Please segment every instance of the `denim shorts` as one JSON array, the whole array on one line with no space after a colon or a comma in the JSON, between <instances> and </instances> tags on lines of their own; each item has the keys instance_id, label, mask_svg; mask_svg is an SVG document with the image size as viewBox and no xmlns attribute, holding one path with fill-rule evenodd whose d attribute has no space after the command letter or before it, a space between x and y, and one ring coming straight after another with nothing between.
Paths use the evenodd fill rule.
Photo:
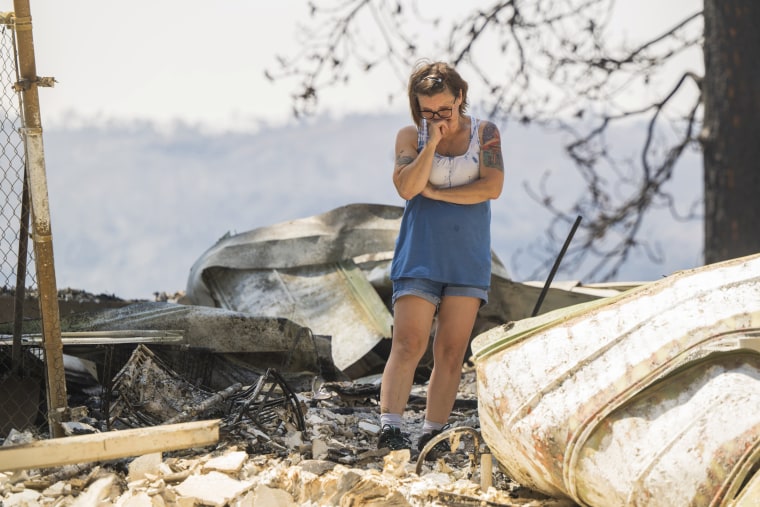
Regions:
<instances>
[{"instance_id":1,"label":"denim shorts","mask_svg":"<svg viewBox=\"0 0 760 507\"><path fill-rule=\"evenodd\" d=\"M450 284L419 278L403 278L393 281L393 286L392 305L395 305L396 300L401 296L412 295L422 298L428 301L438 307L443 296L464 296L477 298L481 299L481 307L488 302L488 287L481 287Z\"/></svg>"}]
</instances>

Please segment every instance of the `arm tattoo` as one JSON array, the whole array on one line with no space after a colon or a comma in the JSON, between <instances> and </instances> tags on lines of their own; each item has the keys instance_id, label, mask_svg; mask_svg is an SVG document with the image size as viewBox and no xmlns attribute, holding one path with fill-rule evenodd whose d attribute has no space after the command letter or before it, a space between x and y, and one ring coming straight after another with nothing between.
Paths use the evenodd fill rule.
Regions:
<instances>
[{"instance_id":1,"label":"arm tattoo","mask_svg":"<svg viewBox=\"0 0 760 507\"><path fill-rule=\"evenodd\" d=\"M396 165L398 166L407 165L414 161L414 158L407 155L399 154L396 160Z\"/></svg>"},{"instance_id":2,"label":"arm tattoo","mask_svg":"<svg viewBox=\"0 0 760 507\"><path fill-rule=\"evenodd\" d=\"M503 171L503 160L501 150L500 133L494 124L489 122L485 126L483 131L482 154L482 161L485 166L495 168Z\"/></svg>"}]
</instances>

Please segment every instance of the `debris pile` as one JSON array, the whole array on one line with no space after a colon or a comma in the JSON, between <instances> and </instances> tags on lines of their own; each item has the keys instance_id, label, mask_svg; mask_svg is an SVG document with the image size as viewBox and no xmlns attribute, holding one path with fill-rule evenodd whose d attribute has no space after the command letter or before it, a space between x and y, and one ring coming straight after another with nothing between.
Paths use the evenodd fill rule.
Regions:
<instances>
[{"instance_id":1,"label":"debris pile","mask_svg":"<svg viewBox=\"0 0 760 507\"><path fill-rule=\"evenodd\" d=\"M491 486L482 490L479 460L472 457L489 449L473 449L473 439L462 438L457 450L432 462L417 459L408 451L377 450L375 441L379 432L377 398L380 389L377 377L360 381L326 382L315 379L311 390L295 394L303 427L281 391L288 386L273 372L255 385L239 389L235 394L194 415L219 415L223 420L220 442L212 448L157 453L107 462L63 466L56 468L0 473L0 499L4 507L35 505L95 505L101 502L119 506L167 506L212 505L216 506L361 505L495 505L572 506L571 502L548 498L514 484L498 467L491 472ZM192 387L149 352L138 349L114 380L114 408L111 415L114 424L141 424L162 420L175 420L191 406L197 407L214 394ZM478 427L475 370L465 366L452 420L454 427ZM405 417L415 442L424 416L425 387L416 385ZM137 399L134 387L148 381L155 383L151 396L160 397L172 392L177 396L172 409L152 406L147 398ZM248 407L274 405L281 409L257 420L240 415L241 393L248 391ZM19 443L18 433L6 443Z\"/></svg>"},{"instance_id":2,"label":"debris pile","mask_svg":"<svg viewBox=\"0 0 760 507\"><path fill-rule=\"evenodd\" d=\"M130 359L118 373L113 384L113 391L116 395L108 419L108 427L118 429L177 423L200 419L219 418L223 420L222 430L228 440L248 442L248 449L252 452L261 453L273 450L270 446L281 449L272 439L272 435L281 435L291 431L303 432L306 428L300 400L283 378L273 369L268 369L254 385L245 387L238 382L215 394L189 382L173 371L147 347L140 345L135 350Z\"/></svg>"}]
</instances>

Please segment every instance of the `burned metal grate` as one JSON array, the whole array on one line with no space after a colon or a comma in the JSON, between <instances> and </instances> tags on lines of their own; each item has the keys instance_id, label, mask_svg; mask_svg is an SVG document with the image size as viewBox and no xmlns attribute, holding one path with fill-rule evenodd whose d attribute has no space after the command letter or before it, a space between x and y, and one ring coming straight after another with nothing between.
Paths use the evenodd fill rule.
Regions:
<instances>
[{"instance_id":1,"label":"burned metal grate","mask_svg":"<svg viewBox=\"0 0 760 507\"><path fill-rule=\"evenodd\" d=\"M249 448L256 452L264 452L280 446L271 438L284 435L292 431L305 431L305 423L300 403L296 394L274 369L268 369L254 385L246 387L236 383L221 391L211 392L190 382L167 366L153 351L141 344L136 348L127 362L114 378L109 399L113 399L108 420L109 427L126 428L174 423L204 418L221 418L222 438L243 440L249 443Z\"/></svg>"},{"instance_id":2,"label":"burned metal grate","mask_svg":"<svg viewBox=\"0 0 760 507\"><path fill-rule=\"evenodd\" d=\"M136 347L129 359L114 378L109 399L114 400L109 409L108 427L135 427L159 425L176 417L189 407L198 405L212 393L198 387L187 381L169 367L147 347L141 344Z\"/></svg>"}]
</instances>

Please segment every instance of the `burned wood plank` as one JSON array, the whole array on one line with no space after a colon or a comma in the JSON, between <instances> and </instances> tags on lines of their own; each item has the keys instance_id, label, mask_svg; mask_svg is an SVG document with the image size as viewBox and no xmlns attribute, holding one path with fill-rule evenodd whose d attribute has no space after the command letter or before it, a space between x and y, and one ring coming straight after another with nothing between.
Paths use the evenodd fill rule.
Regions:
<instances>
[{"instance_id":1,"label":"burned wood plank","mask_svg":"<svg viewBox=\"0 0 760 507\"><path fill-rule=\"evenodd\" d=\"M219 438L219 420L202 421L100 433L46 440L0 449L0 471L6 471L53 467L63 465L108 460L145 454L208 446L217 442Z\"/></svg>"}]
</instances>

